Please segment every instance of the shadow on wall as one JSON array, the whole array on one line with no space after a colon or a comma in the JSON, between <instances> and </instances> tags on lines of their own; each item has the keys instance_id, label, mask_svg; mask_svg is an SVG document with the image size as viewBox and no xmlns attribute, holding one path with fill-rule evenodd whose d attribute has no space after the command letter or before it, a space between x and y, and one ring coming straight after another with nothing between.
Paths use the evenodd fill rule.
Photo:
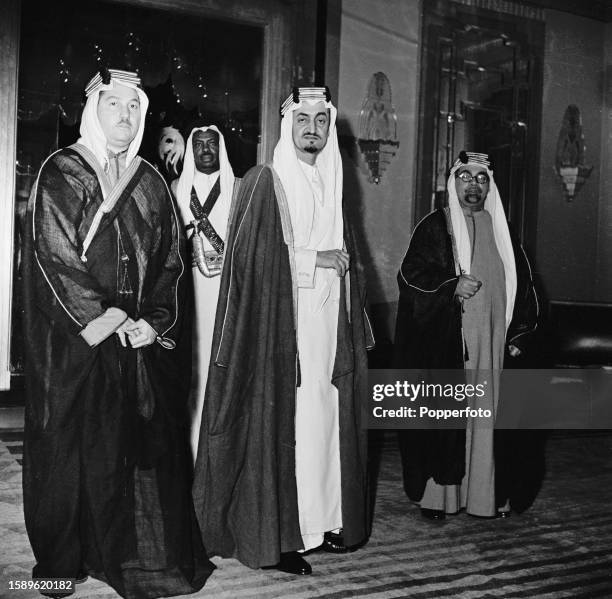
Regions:
<instances>
[{"instance_id":1,"label":"shadow on wall","mask_svg":"<svg viewBox=\"0 0 612 599\"><path fill-rule=\"evenodd\" d=\"M350 224L355 238L357 259L362 266L368 292L381 286L382 281L380 272L376 265L366 232L368 224L365 217L364 202L364 196L362 186L366 178L359 175L364 168L356 141L356 137L349 121L343 118L339 118L337 124L339 144L343 162L343 189L344 213ZM367 309L371 321L376 341L376 348L369 352L369 364L371 368L376 367L380 368L389 367L392 349L392 343L388 336L386 322L389 316L378 310Z\"/></svg>"}]
</instances>

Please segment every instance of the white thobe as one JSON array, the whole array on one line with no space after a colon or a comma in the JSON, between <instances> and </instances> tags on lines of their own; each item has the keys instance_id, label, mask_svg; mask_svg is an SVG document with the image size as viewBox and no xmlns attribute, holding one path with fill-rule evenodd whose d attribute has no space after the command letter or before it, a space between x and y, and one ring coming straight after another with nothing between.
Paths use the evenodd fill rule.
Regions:
<instances>
[{"instance_id":1,"label":"white thobe","mask_svg":"<svg viewBox=\"0 0 612 599\"><path fill-rule=\"evenodd\" d=\"M335 209L333 202L325 206L323 184L316 168L299 161L311 188L314 214L309 235L299 237L309 239L305 247L295 249L298 295L297 333L301 380L296 396L296 475L300 529L306 551L322 544L324 532L342 527L339 437L339 419L338 392L331 382L336 353L337 327L340 293L340 281L335 270L315 267L317 251L335 249L333 240Z\"/></svg>"},{"instance_id":2,"label":"white thobe","mask_svg":"<svg viewBox=\"0 0 612 599\"><path fill-rule=\"evenodd\" d=\"M194 462L197 454L205 392L210 358L216 311L220 286L220 275L208 278L201 273L196 264L192 268L194 282L195 322L193 341L193 370L189 406L191 427L190 440ZM221 194L207 218L221 238L225 240L233 190L221 190ZM193 184L201 204L205 203L209 193L219 177L218 171L210 175L198 172L194 178ZM189 205L179 201L179 206L184 224L190 223L194 218ZM214 249L203 233L199 233L202 239L205 251L210 251ZM193 229L189 229L189 235L193 235Z\"/></svg>"}]
</instances>

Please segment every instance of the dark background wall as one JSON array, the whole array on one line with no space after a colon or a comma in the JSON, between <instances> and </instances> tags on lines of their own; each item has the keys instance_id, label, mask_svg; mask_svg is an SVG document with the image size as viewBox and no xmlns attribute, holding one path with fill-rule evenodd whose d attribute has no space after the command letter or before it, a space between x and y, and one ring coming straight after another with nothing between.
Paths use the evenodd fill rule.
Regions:
<instances>
[{"instance_id":1,"label":"dark background wall","mask_svg":"<svg viewBox=\"0 0 612 599\"><path fill-rule=\"evenodd\" d=\"M597 5L564 2L555 4L573 12L544 9L539 12L545 30L544 78L538 196L529 200L537 204L537 243L533 262L547 299L583 302L612 302L612 30L604 2ZM363 217L364 237L369 258L370 285L369 291L379 335L391 338L397 299L396 275L414 227L415 145L418 126L418 91L420 83L421 0L342 0L339 68L339 115L345 150L345 195ZM390 78L398 121L399 150L378 186L369 182L359 153L351 143L358 129L359 115L370 76L380 69ZM586 146L586 162L594 167L590 177L572 203L565 199L561 182L553 170L557 140L565 110L569 104L576 104L581 109ZM506 3L490 1L473 3L491 8ZM526 2L530 6L543 6L543 2Z\"/></svg>"},{"instance_id":2,"label":"dark background wall","mask_svg":"<svg viewBox=\"0 0 612 599\"><path fill-rule=\"evenodd\" d=\"M391 337L397 297L396 274L408 244L413 227L418 98L419 70L420 5L417 0L389 0L382 4L376 0L343 0L340 44L339 93L339 120L344 152L345 198L354 213L360 217L368 262L369 285L368 289L378 336ZM370 78L378 71L384 72L390 81L393 105L397 116L397 133L400 146L378 185L369 181L367 168L354 140L359 134L359 117L366 95Z\"/></svg>"},{"instance_id":3,"label":"dark background wall","mask_svg":"<svg viewBox=\"0 0 612 599\"><path fill-rule=\"evenodd\" d=\"M603 79L603 93L600 178L599 205L599 230L597 252L598 264L597 262L598 282L597 295L609 302L612 297L612 23L607 23L604 28Z\"/></svg>"},{"instance_id":4,"label":"dark background wall","mask_svg":"<svg viewBox=\"0 0 612 599\"><path fill-rule=\"evenodd\" d=\"M597 302L612 301L609 283L612 271L602 272L598 254L609 249L597 243L600 231L612 226L609 211L601 210L612 198L599 187L602 173L602 130L607 117L604 112L604 56L606 25L602 22L553 10L545 10L546 30L544 68L543 106L541 140L540 189L538 205L537 269L550 299ZM581 112L586 147L585 162L594 167L590 176L572 203L565 200L561 183L553 169L557 141L564 113L569 104L577 104Z\"/></svg>"}]
</instances>

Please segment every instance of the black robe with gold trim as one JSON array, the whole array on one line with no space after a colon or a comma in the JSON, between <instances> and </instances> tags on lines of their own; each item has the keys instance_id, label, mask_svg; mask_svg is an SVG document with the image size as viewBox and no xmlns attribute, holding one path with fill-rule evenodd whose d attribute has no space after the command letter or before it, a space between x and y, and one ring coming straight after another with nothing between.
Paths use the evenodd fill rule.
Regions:
<instances>
[{"instance_id":1,"label":"black robe with gold trim","mask_svg":"<svg viewBox=\"0 0 612 599\"><path fill-rule=\"evenodd\" d=\"M281 553L303 548L299 525L295 471L295 405L296 387L299 383L292 264L283 229L289 216L277 199L272 170L264 165L250 170L243 179L231 219L217 312L196 469L194 497L203 537L210 554L236 558L252 568L277 564ZM370 528L370 514L367 495L367 431L362 428L367 372L366 348L372 341L369 325L364 321L364 294L358 266L353 263L350 271L350 293L343 280L339 315L336 359L332 379L339 391L342 514L345 541L349 546L359 544L367 538ZM347 251L351 252L351 241L346 234Z\"/></svg>"},{"instance_id":2,"label":"black robe with gold trim","mask_svg":"<svg viewBox=\"0 0 612 599\"><path fill-rule=\"evenodd\" d=\"M117 184L114 203L108 212L98 210L104 201L98 168L84 154L71 147L53 154L42 167L28 206L23 265L24 329L26 355L26 410L23 487L26 526L36 559L34 577L75 577L82 569L108 583L123 597L155 597L189 593L201 587L213 568L206 556L198 530L190 492L192 475L187 433L186 402L190 372L182 370L181 350L189 348L189 340L182 338L184 265L180 254L184 244L172 199L162 178L149 164L136 157ZM80 334L110 308L119 308L135 321L143 317L173 349L166 349L157 343L138 350L122 347L114 333L91 348ZM86 253L83 244L98 214L102 217Z\"/></svg>"},{"instance_id":3,"label":"black robe with gold trim","mask_svg":"<svg viewBox=\"0 0 612 599\"><path fill-rule=\"evenodd\" d=\"M425 217L416 227L398 275L400 295L398 306L394 352L394 367L405 369L443 370L464 369L464 347L462 335L461 304L454 292L458 281L453 252L453 241L450 231L450 215L443 209L438 209ZM412 430L399 432L405 491L412 500L420 501L429 478L442 485L460 484L465 473L465 430ZM529 264L522 248L516 239L511 235L517 274L517 288L512 320L506 336L506 345L511 344L523 349L528 336L537 327L538 305ZM503 486L504 473L500 471L495 484ZM498 501L503 504L506 498L498 497Z\"/></svg>"}]
</instances>

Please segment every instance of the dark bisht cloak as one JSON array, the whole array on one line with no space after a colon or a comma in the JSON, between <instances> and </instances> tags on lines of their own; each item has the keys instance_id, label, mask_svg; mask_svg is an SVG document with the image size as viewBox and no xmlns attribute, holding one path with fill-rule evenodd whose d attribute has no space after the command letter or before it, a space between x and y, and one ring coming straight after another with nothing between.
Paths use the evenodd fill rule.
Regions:
<instances>
[{"instance_id":1,"label":"dark bisht cloak","mask_svg":"<svg viewBox=\"0 0 612 599\"><path fill-rule=\"evenodd\" d=\"M415 228L398 276L400 294L396 327L394 362L395 368L433 370L464 370L464 350L461 325L461 305L454 293L458 278L456 273L452 237L450 231L450 217L444 208L428 214ZM400 431L399 438L402 459L405 491L412 500L420 502L428 479L433 478L436 483L445 485L460 484L465 472L465 429L451 430L420 430ZM507 334L507 341L522 346L530 332L535 330L538 314L537 302L528 262L520 244L511 236L517 270L517 290L512 321ZM504 468L498 468L496 480L499 489L506 489Z\"/></svg>"},{"instance_id":2,"label":"dark bisht cloak","mask_svg":"<svg viewBox=\"0 0 612 599\"><path fill-rule=\"evenodd\" d=\"M532 505L541 487L545 471L545 447L547 431L539 430L508 430L500 429L495 431L494 441L496 502L499 508L508 502L515 512L523 512ZM508 329L504 365L504 370L538 368L538 363L535 334L539 318L539 304L535 289L529 262L522 247L510 229L517 274L517 292L512 320ZM513 397L502 383L500 398L501 405L512 404ZM511 357L507 350L510 344L521 350L520 357Z\"/></svg>"},{"instance_id":3,"label":"dark bisht cloak","mask_svg":"<svg viewBox=\"0 0 612 599\"><path fill-rule=\"evenodd\" d=\"M394 364L395 368L427 370L464 368L462 335L461 330L461 307L454 294L457 281L451 239L443 211L436 211L421 221L413 233L408 250L398 275L400 293L395 337ZM405 491L412 500L419 501L422 497L427 480L431 477L439 484L459 484L465 473L465 429L400 431L399 436L402 459Z\"/></svg>"},{"instance_id":4,"label":"dark bisht cloak","mask_svg":"<svg viewBox=\"0 0 612 599\"><path fill-rule=\"evenodd\" d=\"M295 471L295 394L299 379L294 304L295 288L289 249L290 225L287 207L276 192L272 168L259 166L250 170L243 179L231 220L219 297L196 469L194 499L203 537L211 554L236 558L252 568L277 564L280 553L303 548L299 525ZM346 544L353 545L362 542L368 535L370 526L366 484L367 436L361 425L367 370L363 298L358 271L356 267L351 272L350 297L340 304L337 353L332 381L339 389L343 524Z\"/></svg>"},{"instance_id":5,"label":"dark bisht cloak","mask_svg":"<svg viewBox=\"0 0 612 599\"><path fill-rule=\"evenodd\" d=\"M189 372L181 366L191 362L180 355L191 346L183 334L183 282L182 239L172 199L160 175L147 163L136 157L118 184L122 191L112 209L105 213L83 261L83 242L102 203L101 174L85 155L69 148L55 154L43 165L28 208L23 260L24 336L26 352L26 410L24 460L24 505L26 525L37 562L34 577L73 577L82 569L111 585L123 597L152 597L185 594L200 588L213 569L204 552L190 495L192 476L187 434L186 406ZM166 349L157 343L139 350L122 348L114 333L92 348L79 335L83 327L111 307L122 308L132 319L145 318L173 349ZM126 289L120 257L128 255L129 294L118 293Z\"/></svg>"}]
</instances>

